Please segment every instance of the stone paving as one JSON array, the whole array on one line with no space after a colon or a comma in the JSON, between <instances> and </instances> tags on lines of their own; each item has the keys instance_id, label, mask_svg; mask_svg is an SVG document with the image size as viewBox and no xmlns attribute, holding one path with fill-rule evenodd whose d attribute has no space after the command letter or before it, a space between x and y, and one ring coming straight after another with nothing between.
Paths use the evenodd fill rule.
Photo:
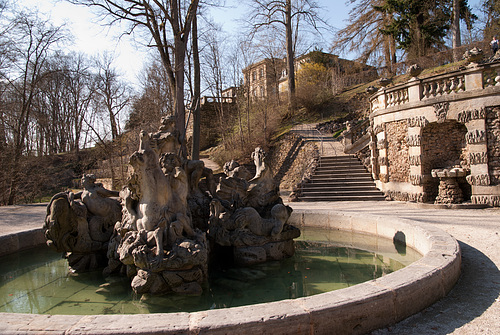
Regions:
<instances>
[{"instance_id":1,"label":"stone paving","mask_svg":"<svg viewBox=\"0 0 500 335\"><path fill-rule=\"evenodd\" d=\"M500 264L500 208L472 209L444 209L429 205L394 202L325 202L321 203L290 203L294 209L316 209L329 208L341 213L366 213L372 215L406 218L431 224L446 231L457 238L463 251L463 269L461 278L449 295L423 311L393 326L371 332L375 335L389 334L500 334L500 272L498 268ZM45 204L35 205L0 207L0 225L2 235L24 230L42 227L46 211Z\"/></svg>"}]
</instances>

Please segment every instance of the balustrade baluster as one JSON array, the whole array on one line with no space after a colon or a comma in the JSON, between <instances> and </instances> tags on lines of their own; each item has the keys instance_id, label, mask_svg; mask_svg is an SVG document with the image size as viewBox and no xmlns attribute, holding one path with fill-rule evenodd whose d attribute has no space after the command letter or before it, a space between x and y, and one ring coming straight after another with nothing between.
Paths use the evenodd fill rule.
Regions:
<instances>
[{"instance_id":1,"label":"balustrade baluster","mask_svg":"<svg viewBox=\"0 0 500 335\"><path fill-rule=\"evenodd\" d=\"M456 82L457 78L456 77L452 77L454 78L451 78L451 84L449 90L450 88L450 94L452 93L456 93L456 91L455 91L457 87Z\"/></svg>"}]
</instances>

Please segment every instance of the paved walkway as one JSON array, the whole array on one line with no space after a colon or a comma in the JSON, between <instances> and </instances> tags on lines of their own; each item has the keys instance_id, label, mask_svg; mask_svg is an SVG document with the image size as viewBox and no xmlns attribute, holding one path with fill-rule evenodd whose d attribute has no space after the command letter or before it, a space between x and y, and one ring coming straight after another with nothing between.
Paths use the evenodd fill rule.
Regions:
<instances>
[{"instance_id":1,"label":"paved walkway","mask_svg":"<svg viewBox=\"0 0 500 335\"><path fill-rule=\"evenodd\" d=\"M476 209L437 209L430 205L421 205L396 202L337 202L311 203L290 203L294 209L318 209L327 208L346 213L366 213L370 215L393 216L427 222L448 232L459 240L463 255L463 269L461 278L450 294L427 309L389 328L373 331L373 335L390 334L500 334L500 214L500 208ZM1 235L23 230L41 227L45 217L46 205L16 206L0 207L0 219Z\"/></svg>"}]
</instances>

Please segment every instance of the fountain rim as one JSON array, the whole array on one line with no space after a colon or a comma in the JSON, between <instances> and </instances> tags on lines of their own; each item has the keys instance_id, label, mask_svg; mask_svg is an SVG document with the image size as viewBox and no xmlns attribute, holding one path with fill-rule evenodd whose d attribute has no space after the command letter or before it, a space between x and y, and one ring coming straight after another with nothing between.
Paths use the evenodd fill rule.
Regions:
<instances>
[{"instance_id":1,"label":"fountain rim","mask_svg":"<svg viewBox=\"0 0 500 335\"><path fill-rule=\"evenodd\" d=\"M216 334L236 331L240 334L251 334L265 330L274 334L345 333L364 333L393 324L421 311L446 295L460 277L461 253L457 240L444 231L429 224L408 219L353 213L347 214L328 209L296 209L288 222L299 227L317 227L375 235L392 239L398 232L404 234L407 246L419 251L424 257L402 269L382 277L347 288L306 297L252 305L205 311L157 314L111 315L56 315L0 313L4 322L0 327L2 331L36 333L47 330L69 334L101 333L106 334L138 334L149 333L176 334L181 333L192 334L205 333ZM13 234L0 236L1 254L11 253L45 243L41 228Z\"/></svg>"}]
</instances>

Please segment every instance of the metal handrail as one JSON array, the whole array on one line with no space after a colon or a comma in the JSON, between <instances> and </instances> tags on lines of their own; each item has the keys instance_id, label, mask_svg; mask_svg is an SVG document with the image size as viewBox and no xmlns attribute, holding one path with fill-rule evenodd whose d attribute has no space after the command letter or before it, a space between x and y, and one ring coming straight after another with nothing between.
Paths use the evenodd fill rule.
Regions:
<instances>
[{"instance_id":1,"label":"metal handrail","mask_svg":"<svg viewBox=\"0 0 500 335\"><path fill-rule=\"evenodd\" d=\"M307 131L310 132L315 142L320 142L320 152L317 163L317 167L321 165L321 159L323 155L324 151L324 140L323 142L324 135L321 131L316 128L308 126L307 129L305 124L298 124L295 126L300 126L300 128L296 128L297 132L294 133L296 133L301 131L303 132ZM314 163L314 161L313 161L309 163L304 171L304 175L302 177L302 181L303 179L305 174ZM335 147L330 143L329 144L335 156L336 154L337 156L337 151ZM302 194L303 188L303 184L301 181L300 186L300 194Z\"/></svg>"},{"instance_id":2,"label":"metal handrail","mask_svg":"<svg viewBox=\"0 0 500 335\"><path fill-rule=\"evenodd\" d=\"M325 135L318 129L313 127L303 128L307 125L303 124L300 124L301 129L299 130L304 131L310 131L318 133L314 135L311 136L315 139L315 142L320 142L320 157L323 155L324 151L324 143L323 139ZM334 146L330 143L329 142L330 147L336 156L337 152L337 151Z\"/></svg>"}]
</instances>

